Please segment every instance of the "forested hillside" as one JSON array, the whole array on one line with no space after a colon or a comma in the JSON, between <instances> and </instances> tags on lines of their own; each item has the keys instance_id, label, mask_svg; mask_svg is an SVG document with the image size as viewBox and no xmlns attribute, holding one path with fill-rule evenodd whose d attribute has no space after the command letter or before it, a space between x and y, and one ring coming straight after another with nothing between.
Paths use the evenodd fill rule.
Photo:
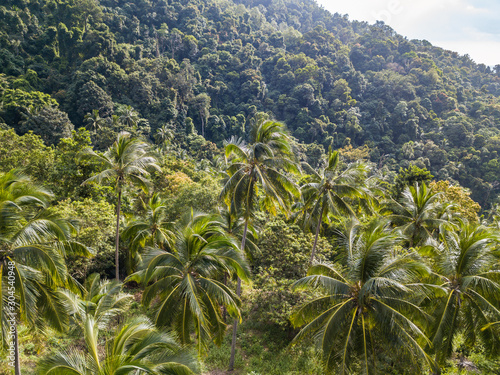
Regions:
<instances>
[{"instance_id":1,"label":"forested hillside","mask_svg":"<svg viewBox=\"0 0 500 375\"><path fill-rule=\"evenodd\" d=\"M168 374L183 375L414 374L499 373L500 363L500 201L500 62L494 69L420 40L409 40L381 22L371 25L328 12L309 0L3 0L0 6L0 340L0 374Z\"/></svg>"},{"instance_id":2,"label":"forested hillside","mask_svg":"<svg viewBox=\"0 0 500 375\"><path fill-rule=\"evenodd\" d=\"M21 135L31 129L50 145L69 135L72 128L100 126L94 144L100 149L107 147L120 127L113 118L135 112L140 120L136 131L154 140L160 128L165 127L172 131L183 146L188 148L203 143L209 160L213 154L198 134L219 146L232 135L245 136L248 119L258 111L265 111L287 124L293 136L306 145L303 150L313 164L330 145L334 147L369 145L371 161L396 171L410 163L428 168L436 178L456 181L472 189L473 198L485 207L496 196L500 170L498 158L500 71L475 63L468 57L434 47L426 41L408 40L382 23L372 25L348 20L347 16L332 15L311 1L134 1L20 1L6 0L0 8L0 59L3 121ZM84 119L87 114L98 119Z\"/></svg>"}]
</instances>

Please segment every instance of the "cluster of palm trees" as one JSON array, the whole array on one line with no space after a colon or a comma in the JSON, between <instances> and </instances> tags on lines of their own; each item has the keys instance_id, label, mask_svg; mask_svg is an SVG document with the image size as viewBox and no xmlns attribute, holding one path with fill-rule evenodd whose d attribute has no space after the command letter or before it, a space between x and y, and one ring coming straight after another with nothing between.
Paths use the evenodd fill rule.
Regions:
<instances>
[{"instance_id":1,"label":"cluster of palm trees","mask_svg":"<svg viewBox=\"0 0 500 375\"><path fill-rule=\"evenodd\" d=\"M313 264L305 277L294 283L296 289L317 289L318 296L301 307L291 318L292 323L301 329L294 342L307 337L316 339L321 347L326 368L341 373L377 373L376 357L386 348L415 363L415 372L423 371L420 366L426 367L437 374L452 354L454 340L460 333L469 347L480 342L484 344L487 354L496 354L500 340L499 332L493 329L500 317L499 238L494 228L469 222L457 215L452 202L446 202L440 192L432 192L424 183L405 188L399 200L382 198L373 206L373 197L356 194L359 198L372 200L371 209L377 214L366 217L358 214L359 220L352 215L336 224L336 261ZM315 190L316 204L324 195L319 184ZM358 200L357 207L360 212L363 205Z\"/></svg>"},{"instance_id":2,"label":"cluster of palm trees","mask_svg":"<svg viewBox=\"0 0 500 375\"><path fill-rule=\"evenodd\" d=\"M318 342L327 370L342 373L376 373L378 357L384 352L414 362L414 369L429 369L435 374L452 353L454 339L461 333L469 346L481 340L489 353L495 354L499 343L500 300L498 236L493 228L467 221L458 216L452 202L446 202L441 193L431 191L424 183L407 187L397 199L391 199L367 165L360 162L344 165L338 152L329 151L323 167L317 170L304 163L300 167L295 159L296 151L284 125L260 115L252 124L248 143L234 137L225 144L225 159L222 166L221 210L215 215L190 210L176 223L169 222L165 199L155 191L144 204L144 214L134 219L120 232L121 201L125 186L131 185L149 192L149 173L160 169L158 159L146 144L123 132L106 152L101 154L88 149L80 155L101 161L102 170L85 183L113 183L117 198L116 247L115 251L116 281L101 281L98 275L92 275L80 286L68 273L63 259L70 254L91 255L91 251L71 239L75 224L47 210L48 193L17 172L2 175L0 182L0 248L2 280L5 284L5 262L15 260L18 284L19 322L33 326L42 322L60 330L70 328L85 339L79 349L60 352L40 362L40 374L189 373L197 370L193 360L183 348L195 341L198 354L202 354L210 342L221 343L227 329L226 313L234 319L229 370L234 370L238 324L241 320L241 286L251 275L249 264L250 254L255 250L253 222L258 209L271 214L283 213L315 234L308 274L294 284L295 289L314 289L312 299L298 308L290 321L301 329L292 343L310 339ZM144 285L142 304L151 309L151 320L140 318L117 325L117 320L126 310L131 297L123 293L120 278L125 272L120 266L120 234L127 243L127 280ZM317 240L325 228L334 232L335 251L320 263L316 255ZM114 336L104 347L99 335L110 330ZM236 290L231 289L228 280L236 281ZM2 332L8 318L2 314ZM174 336L163 333L169 328Z\"/></svg>"},{"instance_id":3,"label":"cluster of palm trees","mask_svg":"<svg viewBox=\"0 0 500 375\"><path fill-rule=\"evenodd\" d=\"M140 119L139 114L129 105L123 108L118 114L113 115L110 117L101 117L98 109L95 109L88 113L84 116L84 120L87 124L87 128L95 135L101 128L107 125L118 126L120 125L127 126L130 128L136 126Z\"/></svg>"},{"instance_id":4,"label":"cluster of palm trees","mask_svg":"<svg viewBox=\"0 0 500 375\"><path fill-rule=\"evenodd\" d=\"M228 176L221 194L233 211L248 222L257 202L270 213L276 213L277 208L289 215L291 202L298 211L298 218L305 228L314 230L315 238L311 253L311 266L307 276L295 283L295 287L317 289L319 296L302 306L291 318L291 322L302 329L293 342L308 337L319 342L327 370L335 369L341 373L376 373L376 358L382 346L415 361L417 370L421 365L438 374L441 365L451 356L454 338L461 332L470 346L482 339L489 353L495 353L500 342L498 332L493 329L500 318L500 300L498 236L493 230L475 223L469 223L458 215L452 202L446 202L440 192L431 192L424 183L407 187L398 199L391 199L381 189L376 178L370 177L367 165L360 162L341 167L338 152L329 152L324 168L317 171L305 164L302 169L307 173L299 190L291 178L297 171L286 130L278 124L266 120L255 123L248 146L234 139L226 145L226 157L233 155L227 170ZM336 228L337 246L333 262L315 263L317 239L323 226Z\"/></svg>"}]
</instances>

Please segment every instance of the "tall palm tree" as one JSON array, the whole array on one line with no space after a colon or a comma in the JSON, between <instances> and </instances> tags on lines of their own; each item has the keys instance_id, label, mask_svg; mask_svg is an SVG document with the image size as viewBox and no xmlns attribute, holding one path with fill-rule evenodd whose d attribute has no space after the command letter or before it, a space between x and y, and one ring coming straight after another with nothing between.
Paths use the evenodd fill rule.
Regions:
<instances>
[{"instance_id":1,"label":"tall palm tree","mask_svg":"<svg viewBox=\"0 0 500 375\"><path fill-rule=\"evenodd\" d=\"M365 163L357 163L349 164L346 169L341 170L339 163L340 154L336 151L332 153L331 149L328 155L327 166L318 173L314 169L307 165L305 165L311 175L311 181L305 184L301 188L305 202L303 208L304 216L304 223L306 227L315 226L315 237L310 258L311 264L314 259L319 234L322 221L328 221L331 215L345 215L355 217L355 213L351 205L353 199L357 199L368 198L368 194L366 189L364 189L364 181L367 179L368 167Z\"/></svg>"},{"instance_id":2,"label":"tall palm tree","mask_svg":"<svg viewBox=\"0 0 500 375\"><path fill-rule=\"evenodd\" d=\"M84 246L70 239L76 230L72 222L47 209L51 194L42 188L33 184L29 178L16 171L0 174L0 328L0 336L4 345L7 341L7 336L13 327L13 339L15 347L15 374L20 374L19 352L17 332L17 324L22 322L30 326L39 326L48 325L60 331L66 328L68 317L59 297L56 288L62 286L76 290L77 285L68 274L65 261L66 255L78 255L91 256L90 251Z\"/></svg>"},{"instance_id":3,"label":"tall palm tree","mask_svg":"<svg viewBox=\"0 0 500 375\"><path fill-rule=\"evenodd\" d=\"M204 345L213 338L219 345L222 341L226 328L221 315L220 306L224 306L233 317L240 319L240 299L219 280L225 273L235 274L248 281L249 269L233 238L226 234L219 218L215 215L197 214L191 213L186 222L178 228L172 253L151 247L148 254L144 256L147 265L145 269L130 276L128 280L143 282L146 286L143 296L143 304L147 306L159 296L156 306L155 323L159 326L173 327L183 345L191 342L190 334L193 327L196 333L198 350L201 354Z\"/></svg>"},{"instance_id":4,"label":"tall palm tree","mask_svg":"<svg viewBox=\"0 0 500 375\"><path fill-rule=\"evenodd\" d=\"M138 218L131 222L122 232L122 237L129 240L130 244L128 260L129 271L135 271L135 267L140 261L140 251L146 246L153 247L157 247L163 250L170 249L174 234L172 231L172 222L167 221L167 210L166 203L156 191L144 206L146 212L143 218Z\"/></svg>"},{"instance_id":5,"label":"tall palm tree","mask_svg":"<svg viewBox=\"0 0 500 375\"><path fill-rule=\"evenodd\" d=\"M388 345L410 353L411 358L421 358L434 369L434 364L421 345L429 341L423 332L414 322L415 317L424 319L426 316L416 304L419 286L418 280L428 272L428 268L415 253L399 254L393 249L401 240L389 231L385 223L379 221L371 224L364 230L356 224L347 225L340 237L339 248L344 258L343 265L317 264L310 267L307 276L295 282L294 289L317 289L322 295L305 304L291 316L291 320L294 326L304 326L294 339L293 344L305 338L315 338L322 348L324 361L327 371L337 368L339 374L347 374L351 372L351 366L354 358L360 358L362 365L362 373L369 375L375 371L374 361L378 349L373 341L384 342Z\"/></svg>"},{"instance_id":6,"label":"tall palm tree","mask_svg":"<svg viewBox=\"0 0 500 375\"><path fill-rule=\"evenodd\" d=\"M407 187L403 190L401 199L398 202L393 200L387 203L386 211L390 212L389 218L393 224L399 227L402 232L408 239L410 247L421 245L430 238L435 237L434 233L438 230L440 226L451 224L444 215L453 205L441 202L440 198L442 193L435 193L430 190L424 182L413 186Z\"/></svg>"},{"instance_id":7,"label":"tall palm tree","mask_svg":"<svg viewBox=\"0 0 500 375\"><path fill-rule=\"evenodd\" d=\"M114 332L113 339L106 344L104 356L100 354L102 350L99 335L101 331L97 322L91 316L87 316L84 326L84 333L85 345L83 350L74 348L60 351L53 355L42 359L38 362L37 374L44 375L99 375L156 374L191 375L196 368L196 363L185 351L181 349L176 341L168 334L158 331L147 319L142 317L133 319Z\"/></svg>"},{"instance_id":8,"label":"tall palm tree","mask_svg":"<svg viewBox=\"0 0 500 375\"><path fill-rule=\"evenodd\" d=\"M268 120L264 117L259 117L253 124L250 130L250 143L247 144L240 139L233 138L225 145L225 156L230 162L227 171L228 175L220 196L230 208L231 211L243 217L244 225L241 246L242 252L245 248L248 226L260 199L261 207L274 214L279 210L289 212L293 197L300 198L300 190L287 174L291 172L298 173L298 169L293 161L294 157L291 141L283 124ZM238 321L234 319L233 328L233 334L229 367L230 371L234 369L236 337ZM241 295L241 279L237 280L237 296ZM263 190L261 195L259 189Z\"/></svg>"},{"instance_id":9,"label":"tall palm tree","mask_svg":"<svg viewBox=\"0 0 500 375\"><path fill-rule=\"evenodd\" d=\"M244 245L245 246L242 250L249 261L253 260L254 255L260 252L260 250L256 244L255 241L257 237L257 231L251 223L248 224L246 234L244 232L245 226L245 220L229 210L225 208L219 208L219 213L224 231L229 235L235 238L241 244L244 233L245 234L246 237ZM227 285L227 280L228 274L224 274L224 285ZM224 319L227 315L227 312L224 308Z\"/></svg>"},{"instance_id":10,"label":"tall palm tree","mask_svg":"<svg viewBox=\"0 0 500 375\"><path fill-rule=\"evenodd\" d=\"M94 182L101 183L110 181L114 182L117 195L117 209L115 252L115 265L116 279L119 280L119 243L120 235L119 231L120 223L121 201L123 189L126 184L131 183L146 189L148 183L149 169L159 169L156 158L150 154L148 144L138 139L131 137L129 133L125 132L121 132L111 147L101 155L89 148L83 151L81 156L91 158L101 162L104 169L99 173L87 179L84 183Z\"/></svg>"},{"instance_id":11,"label":"tall palm tree","mask_svg":"<svg viewBox=\"0 0 500 375\"><path fill-rule=\"evenodd\" d=\"M438 247L425 247L432 259L434 275L438 278L434 282L441 287L441 293L427 302L432 311L435 318L431 336L432 344L432 349L436 354L436 360L441 363L451 355L453 347L453 338L461 332L465 339L465 344L472 347L477 340L482 341L487 351L496 354L500 348L500 336L491 329L482 329L486 327L491 327L491 323L500 320L500 311L498 303L500 292L500 286L497 267L498 263L495 252L499 246L498 237L491 231L485 227L474 223L461 222L455 231L449 230L442 233L440 237L441 242Z\"/></svg>"}]
</instances>

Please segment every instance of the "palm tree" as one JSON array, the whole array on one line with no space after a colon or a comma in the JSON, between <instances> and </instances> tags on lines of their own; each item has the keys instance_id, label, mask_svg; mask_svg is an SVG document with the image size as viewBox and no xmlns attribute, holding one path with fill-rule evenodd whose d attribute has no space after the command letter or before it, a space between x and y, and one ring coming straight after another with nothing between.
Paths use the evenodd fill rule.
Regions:
<instances>
[{"instance_id":1,"label":"palm tree","mask_svg":"<svg viewBox=\"0 0 500 375\"><path fill-rule=\"evenodd\" d=\"M145 189L149 181L145 178L149 176L148 169L152 168L159 169L156 158L149 153L149 146L144 142L138 139L132 138L128 132L121 132L111 147L101 155L89 148L83 151L81 157L89 157L101 162L104 168L104 170L86 180L84 183L95 182L99 183L113 181L115 185L115 190L117 194L117 209L115 255L115 265L116 279L119 280L119 230L122 192L125 185L130 182Z\"/></svg>"},{"instance_id":2,"label":"palm tree","mask_svg":"<svg viewBox=\"0 0 500 375\"><path fill-rule=\"evenodd\" d=\"M156 141L163 146L168 142L174 138L174 134L173 130L169 128L165 123L164 125L157 130L155 137Z\"/></svg>"},{"instance_id":3,"label":"palm tree","mask_svg":"<svg viewBox=\"0 0 500 375\"><path fill-rule=\"evenodd\" d=\"M244 219L238 216L229 210L224 208L219 208L219 212L224 230L227 234L235 238L240 243L242 243L243 235L245 234L246 237L244 245L245 246L242 250L248 260L252 261L255 254L260 252L260 250L256 244L255 241L257 237L257 232L251 223L248 224L246 233L244 233L245 223ZM228 274L224 274L224 285L227 285L227 280ZM225 308L224 310L224 318L227 316Z\"/></svg>"},{"instance_id":4,"label":"palm tree","mask_svg":"<svg viewBox=\"0 0 500 375\"><path fill-rule=\"evenodd\" d=\"M107 343L104 357L100 354L102 345L99 339L100 330L97 322L91 316L87 316L84 326L84 337L85 341L84 350L74 348L61 351L47 358L42 359L38 365L37 374L44 375L64 375L68 374L81 375L120 375L144 373L155 374L191 375L196 368L196 363L184 350L180 349L178 343L168 334L158 331L147 319L142 317L133 319L115 332L111 341Z\"/></svg>"},{"instance_id":5,"label":"palm tree","mask_svg":"<svg viewBox=\"0 0 500 375\"><path fill-rule=\"evenodd\" d=\"M355 199L368 198L367 190L363 188L367 176L368 168L366 164L362 163L350 164L345 170L341 170L339 164L339 153L330 151L328 155L327 166L318 173L308 165L304 165L311 174L310 182L304 184L301 188L305 202L303 207L304 217L304 223L306 227L316 226L315 237L311 253L310 264L314 260L317 243L322 221L327 221L331 215L345 215L354 217L356 216L351 204L350 200Z\"/></svg>"},{"instance_id":6,"label":"palm tree","mask_svg":"<svg viewBox=\"0 0 500 375\"><path fill-rule=\"evenodd\" d=\"M497 353L500 348L500 336L492 329L482 329L491 327L491 323L500 320L500 311L498 305L498 300L500 293L500 284L498 280L497 260L495 252L498 248L498 238L492 231L481 225L468 223L463 221L459 225L456 231L447 230L440 235L441 242L438 247L428 247L424 248L432 258L434 274L438 279L434 282L441 287L441 293L427 302L432 310L435 318L431 336L432 344L432 349L436 354L436 360L441 363L450 356L453 348L453 338L461 332L465 339L465 344L472 347L478 339L483 342L488 352Z\"/></svg>"},{"instance_id":7,"label":"palm tree","mask_svg":"<svg viewBox=\"0 0 500 375\"><path fill-rule=\"evenodd\" d=\"M91 111L93 112L88 113L84 116L84 120L88 123L88 127L96 134L97 130L101 129L102 124L107 120L104 118L100 117L99 110L95 109Z\"/></svg>"},{"instance_id":8,"label":"palm tree","mask_svg":"<svg viewBox=\"0 0 500 375\"><path fill-rule=\"evenodd\" d=\"M387 211L390 212L389 218L394 225L398 226L404 235L408 238L410 247L420 245L430 238L433 238L434 232L438 230L440 226L446 225L450 225L449 221L445 219L444 214L453 205L442 203L440 199L442 192L434 193L423 183L413 186L407 187L403 190L401 198L399 202L393 200L387 203Z\"/></svg>"},{"instance_id":9,"label":"palm tree","mask_svg":"<svg viewBox=\"0 0 500 375\"><path fill-rule=\"evenodd\" d=\"M115 130L120 128L121 127L120 118L118 115L114 114L107 118L108 120L108 122L111 128Z\"/></svg>"},{"instance_id":10,"label":"palm tree","mask_svg":"<svg viewBox=\"0 0 500 375\"><path fill-rule=\"evenodd\" d=\"M293 344L305 338L313 338L318 340L323 352L323 358L327 371L332 371L336 366L339 374L349 374L354 357L360 358L363 367L361 371L367 375L374 372L374 363L376 354L379 349L373 342L384 342L388 345L409 353L412 359L422 358L430 366L434 368L434 363L421 346L422 342L429 342L423 332L414 322L414 317L425 319L425 315L415 302L417 293L421 285L416 281L428 272L428 268L415 253L399 254L393 249L401 240L387 230L387 226L383 221L371 223L365 230L352 221L340 235L339 248L344 260L343 264L317 264L310 267L307 276L294 283L294 289L317 289L322 295L305 304L292 315L291 320L294 326L304 326L293 340Z\"/></svg>"},{"instance_id":11,"label":"palm tree","mask_svg":"<svg viewBox=\"0 0 500 375\"><path fill-rule=\"evenodd\" d=\"M70 320L73 325L73 330L78 334L84 333L85 329L84 323L87 321L87 317L92 317L98 329L103 330L109 328L110 322L115 318L123 314L133 300L133 296L122 292L122 283L117 281L101 280L99 273L95 273L88 276L84 284L84 290L80 293L75 293L67 289L63 289L59 292L70 316Z\"/></svg>"},{"instance_id":12,"label":"palm tree","mask_svg":"<svg viewBox=\"0 0 500 375\"><path fill-rule=\"evenodd\" d=\"M191 213L184 225L179 226L176 232L176 240L171 253L157 248L150 248L149 253L144 256L147 265L146 268L130 276L128 280L143 282L146 286L143 296L143 305L148 306L159 296L155 316L155 324L159 326L172 327L183 345L191 342L190 334L193 325L196 333L198 350L201 354L204 345L212 338L219 345L224 335L226 326L222 319L220 306L224 306L233 317L240 319L240 300L231 290L218 280L226 273L235 274L248 281L249 269L233 238L226 234L219 217L213 215Z\"/></svg>"},{"instance_id":13,"label":"palm tree","mask_svg":"<svg viewBox=\"0 0 500 375\"><path fill-rule=\"evenodd\" d=\"M135 265L140 262L139 252L146 246L153 247L157 247L161 249L166 250L170 248L174 234L171 230L173 222L166 221L168 216L166 202L162 199L158 193L154 193L149 199L147 203L144 207L146 211L145 217L134 220L123 230L122 237L129 240L130 244L128 260L129 271L135 271Z\"/></svg>"},{"instance_id":14,"label":"palm tree","mask_svg":"<svg viewBox=\"0 0 500 375\"><path fill-rule=\"evenodd\" d=\"M8 173L0 174L0 274L2 286L0 290L0 335L3 343L7 344L9 332L13 332L13 340L15 347L15 373L20 375L19 351L17 331L17 325L21 322L33 327L50 326L62 332L66 327L68 318L56 290L60 285L77 290L77 284L68 274L65 261L66 255L78 255L91 256L90 251L80 243L69 240L76 231L74 223L61 217L47 209L49 200L52 196L49 192L31 182L29 178L14 170Z\"/></svg>"},{"instance_id":15,"label":"palm tree","mask_svg":"<svg viewBox=\"0 0 500 375\"><path fill-rule=\"evenodd\" d=\"M233 237L241 244L243 238L245 225L245 220L229 210L224 208L219 208L219 213L224 231L229 235ZM247 259L252 261L254 255L260 251L255 242L257 238L257 229L250 223L248 223L245 242L245 248L242 249Z\"/></svg>"},{"instance_id":16,"label":"palm tree","mask_svg":"<svg viewBox=\"0 0 500 375\"><path fill-rule=\"evenodd\" d=\"M265 209L275 215L278 209L289 213L292 197L300 197L300 191L296 185L286 173L293 172L298 173L298 169L292 159L294 157L290 139L283 124L268 120L264 117L260 117L255 121L250 130L250 143L247 144L240 139L233 138L225 145L225 155L231 162L227 170L227 177L221 195L231 211L243 217L244 225L241 246L242 252L245 248L248 226L260 197L262 195L261 205ZM235 357L236 337L238 321L234 319L233 334L229 370L233 371ZM241 279L237 280L237 296L241 295ZM262 188L262 194L257 192Z\"/></svg>"},{"instance_id":17,"label":"palm tree","mask_svg":"<svg viewBox=\"0 0 500 375\"><path fill-rule=\"evenodd\" d=\"M128 105L122 109L119 114L119 118L122 123L130 128L133 128L138 122L140 118L138 113L134 110L132 106Z\"/></svg>"}]
</instances>

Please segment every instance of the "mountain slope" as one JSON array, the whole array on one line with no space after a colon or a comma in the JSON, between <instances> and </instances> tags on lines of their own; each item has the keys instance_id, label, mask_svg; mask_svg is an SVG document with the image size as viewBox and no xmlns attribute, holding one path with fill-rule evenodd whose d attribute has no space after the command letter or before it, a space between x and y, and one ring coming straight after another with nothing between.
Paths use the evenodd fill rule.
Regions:
<instances>
[{"instance_id":1,"label":"mountain slope","mask_svg":"<svg viewBox=\"0 0 500 375\"><path fill-rule=\"evenodd\" d=\"M84 116L96 109L104 120L95 140L98 147L105 147L119 129L113 123L113 115L123 116L129 106L140 115L136 131L152 138L164 124L175 133L178 141L186 146L193 143L197 133L219 145L232 135L245 137L246 121L258 111L266 111L287 124L293 134L304 146L305 154L314 162L315 156L329 147L369 145L371 161L394 170L412 164L427 168L439 179L455 180L472 189L473 197L483 205L495 198L500 178L498 154L500 147L500 70L493 72L483 64L475 64L469 57L435 47L426 41L408 40L382 23L371 25L328 12L311 1L286 0L244 1L207 0L184 1L168 0L56 0L45 2L37 0L7 0L0 8L0 87L3 105L0 115L6 124L22 134L30 129L43 136L46 143L55 143L73 128L85 125ZM49 106L54 109L40 111Z\"/></svg>"}]
</instances>

